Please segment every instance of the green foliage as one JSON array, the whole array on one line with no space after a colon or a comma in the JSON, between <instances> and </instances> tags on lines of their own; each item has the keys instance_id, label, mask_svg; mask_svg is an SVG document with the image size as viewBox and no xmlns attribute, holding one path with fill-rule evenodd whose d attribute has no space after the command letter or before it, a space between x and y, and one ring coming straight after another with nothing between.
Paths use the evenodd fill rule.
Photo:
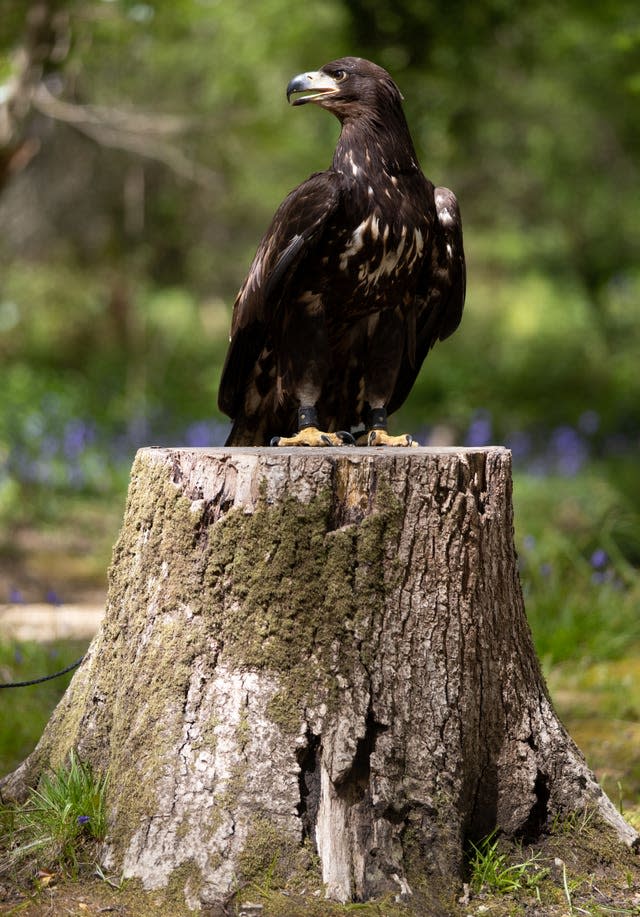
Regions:
<instances>
[{"instance_id":1,"label":"green foliage","mask_svg":"<svg viewBox=\"0 0 640 917\"><path fill-rule=\"evenodd\" d=\"M549 870L540 866L540 857L534 854L519 862L513 863L505 852L500 852L500 841L494 831L477 845L471 843L470 869L472 890L476 892L484 890L500 894L511 894L525 889L534 890L548 874Z\"/></svg>"},{"instance_id":2,"label":"green foliage","mask_svg":"<svg viewBox=\"0 0 640 917\"><path fill-rule=\"evenodd\" d=\"M4 776L18 766L33 749L49 718L52 710L66 689L72 676L72 672L57 679L24 689L8 689L0 692L0 776ZM9 643L2 641L0 645L0 678L2 682L27 680L54 673L64 668L80 656L86 648L85 642L68 641L47 645L33 642L23 643Z\"/></svg>"},{"instance_id":3,"label":"green foliage","mask_svg":"<svg viewBox=\"0 0 640 917\"><path fill-rule=\"evenodd\" d=\"M0 246L0 325L1 385L14 393L0 408L0 456L22 440L32 411L48 413L41 391L64 392L54 424L80 420L127 441L119 456L129 461L137 443L182 436L191 424L215 419L216 388L228 330L230 305L274 209L291 186L330 162L338 125L322 111L289 109L283 91L290 75L347 51L371 55L392 70L403 90L410 122L429 176L456 189L461 200L469 259L469 305L460 331L431 355L404 413L414 426L446 423L460 440L478 408L491 411L497 438L533 428L542 439L558 424L575 424L586 409L599 414L602 433L637 430L640 278L638 124L627 116L639 89L636 5L624 0L587 9L583 4L458 3L451 8L407 0L390 7L379 0L332 0L318 8L272 0L258 5L172 0L138 3L128 0L57 0L51 6L68 13L56 59L48 64L63 100L97 106L99 125L88 136L61 120L27 119L42 151L7 188L0 218L9 231ZM0 51L4 71L24 34L26 4L8 0ZM95 467L102 442L84 479L108 479L108 469ZM5 378L16 372L28 378L19 396ZM50 481L64 487L62 466Z\"/></svg>"},{"instance_id":4,"label":"green foliage","mask_svg":"<svg viewBox=\"0 0 640 917\"><path fill-rule=\"evenodd\" d=\"M73 750L67 764L42 778L38 788L31 791L29 798L21 807L2 807L3 826L7 832L2 841L3 855L3 871L17 868L27 860L37 862L40 869L56 869L76 875L86 856L90 855L95 842L103 839L106 833L106 816L104 803L106 779L95 777L90 766L81 762Z\"/></svg>"},{"instance_id":5,"label":"green foliage","mask_svg":"<svg viewBox=\"0 0 640 917\"><path fill-rule=\"evenodd\" d=\"M630 275L622 286L613 285L602 296L603 315L597 315L584 292L578 285L559 281L534 265L523 271L522 261L535 262L535 254L527 248L526 241L511 233L498 238L490 234L481 238L472 234L467 243L470 279L467 307L457 334L432 350L398 421L398 426L447 422L452 426L456 442L463 438L474 411L486 408L492 415L494 441L505 442L515 433L525 432L533 438L532 447L541 447L557 427L568 425L577 427L585 414L596 414L597 429L591 452L597 453L606 450L609 436L635 434L640 400L640 377L634 366L640 346L640 274ZM502 265L492 264L491 244L501 252Z\"/></svg>"},{"instance_id":6,"label":"green foliage","mask_svg":"<svg viewBox=\"0 0 640 917\"><path fill-rule=\"evenodd\" d=\"M640 639L638 608L640 604L640 497L636 477L627 461L594 466L576 477L516 475L514 497L520 569L527 611L539 654L549 663L576 658L601 660L618 656Z\"/></svg>"},{"instance_id":7,"label":"green foliage","mask_svg":"<svg viewBox=\"0 0 640 917\"><path fill-rule=\"evenodd\" d=\"M375 57L395 70L401 82L431 171L447 168L446 182L460 190L467 219L486 230L510 230L537 243L536 259L557 276L570 277L582 285L595 303L612 277L631 270L637 262L640 236L634 215L640 202L640 185L636 152L640 138L638 124L627 117L638 93L638 19L633 0L619 0L588 8L578 3L556 5L540 0L525 7L500 0L479 5L459 0L453 7L404 0L391 12L382 0L347 0L354 32Z\"/></svg>"},{"instance_id":8,"label":"green foliage","mask_svg":"<svg viewBox=\"0 0 640 917\"><path fill-rule=\"evenodd\" d=\"M638 638L640 513L636 463L627 458L638 445L640 321L640 122L630 116L640 91L638 4L625 0L598 4L460 0L446 5L413 0L329 0L320 6L197 0L49 0L60 30L55 55L44 66L50 91L84 117L74 124L27 109L21 131L41 144L25 171L10 172L0 204L0 553L13 558L16 527L37 520L63 528L65 501L122 498L135 447L156 442L196 445L222 442L225 422L215 411L217 383L226 345L231 304L274 209L293 186L330 162L339 125L323 111L288 108L283 91L290 76L346 52L370 56L391 69L405 96L407 114L427 175L455 189L461 201L469 268L467 309L459 332L432 352L406 405L392 423L423 438L439 427L446 442L504 442L513 448L516 468L516 523L527 609L539 651L549 660L617 657ZM30 3L6 0L0 42L0 101L17 72Z\"/></svg>"}]
</instances>

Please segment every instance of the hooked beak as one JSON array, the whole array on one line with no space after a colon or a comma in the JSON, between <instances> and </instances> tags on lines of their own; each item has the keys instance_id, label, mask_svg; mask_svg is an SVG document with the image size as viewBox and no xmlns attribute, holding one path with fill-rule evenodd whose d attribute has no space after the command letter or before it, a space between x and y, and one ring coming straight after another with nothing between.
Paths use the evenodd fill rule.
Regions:
<instances>
[{"instance_id":1,"label":"hooked beak","mask_svg":"<svg viewBox=\"0 0 640 917\"><path fill-rule=\"evenodd\" d=\"M321 71L300 74L291 79L287 87L287 100L295 106L319 100L326 95L330 95L339 91L339 87L335 80L327 74ZM303 96L296 97L291 102L291 96L298 93L309 93Z\"/></svg>"}]
</instances>

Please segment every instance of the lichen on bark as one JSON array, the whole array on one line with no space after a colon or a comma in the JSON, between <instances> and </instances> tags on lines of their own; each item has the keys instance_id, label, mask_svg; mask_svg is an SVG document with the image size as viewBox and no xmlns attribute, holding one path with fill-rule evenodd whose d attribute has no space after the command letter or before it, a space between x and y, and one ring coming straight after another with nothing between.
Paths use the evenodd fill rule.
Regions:
<instances>
[{"instance_id":1,"label":"lichen on bark","mask_svg":"<svg viewBox=\"0 0 640 917\"><path fill-rule=\"evenodd\" d=\"M312 866L308 848L315 846L327 891L339 900L389 894L409 899L416 883L436 889L460 880L466 843L497 827L512 835L542 833L556 816L593 805L628 843L634 843L552 711L526 625L513 548L509 456L505 450L308 450L141 450L134 465L122 532L114 550L105 623L33 754L2 789L17 796L73 747L109 778L110 835L105 848L105 865L158 892L181 885L187 905L197 907L223 899L244 877L255 877L273 851L283 883Z\"/></svg>"}]
</instances>

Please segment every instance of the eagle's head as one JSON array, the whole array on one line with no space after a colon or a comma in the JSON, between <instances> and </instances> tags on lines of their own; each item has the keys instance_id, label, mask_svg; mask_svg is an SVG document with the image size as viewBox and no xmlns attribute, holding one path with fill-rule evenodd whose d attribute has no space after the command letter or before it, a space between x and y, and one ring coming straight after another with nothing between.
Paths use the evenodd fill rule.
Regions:
<instances>
[{"instance_id":1,"label":"eagle's head","mask_svg":"<svg viewBox=\"0 0 640 917\"><path fill-rule=\"evenodd\" d=\"M332 112L342 121L373 112L381 112L386 108L399 106L403 98L398 88L386 70L372 62L365 59L354 57L345 57L326 64L319 70L306 72L294 77L287 86L287 98L294 106L312 102Z\"/></svg>"}]
</instances>

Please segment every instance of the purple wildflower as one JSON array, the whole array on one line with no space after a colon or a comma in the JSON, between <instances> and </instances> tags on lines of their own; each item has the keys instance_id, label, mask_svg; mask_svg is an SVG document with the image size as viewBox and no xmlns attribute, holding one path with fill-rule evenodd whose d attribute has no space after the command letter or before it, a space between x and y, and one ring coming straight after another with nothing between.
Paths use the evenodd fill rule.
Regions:
<instances>
[{"instance_id":1,"label":"purple wildflower","mask_svg":"<svg viewBox=\"0 0 640 917\"><path fill-rule=\"evenodd\" d=\"M525 431L515 431L506 436L505 444L511 451L513 456L514 462L522 461L529 457L532 447L532 438L530 434Z\"/></svg>"},{"instance_id":2,"label":"purple wildflower","mask_svg":"<svg viewBox=\"0 0 640 917\"><path fill-rule=\"evenodd\" d=\"M212 424L206 421L198 421L191 424L187 429L185 433L186 444L191 447L202 447L211 445L213 436Z\"/></svg>"},{"instance_id":3,"label":"purple wildflower","mask_svg":"<svg viewBox=\"0 0 640 917\"><path fill-rule=\"evenodd\" d=\"M92 442L95 437L95 432L92 425L80 419L74 419L67 422L65 426L63 438L63 449L65 457L70 460L77 458L84 450L88 444Z\"/></svg>"},{"instance_id":4,"label":"purple wildflower","mask_svg":"<svg viewBox=\"0 0 640 917\"><path fill-rule=\"evenodd\" d=\"M598 548L591 554L590 562L592 567L597 570L601 570L606 567L609 559L607 553L602 548Z\"/></svg>"},{"instance_id":5,"label":"purple wildflower","mask_svg":"<svg viewBox=\"0 0 640 917\"><path fill-rule=\"evenodd\" d=\"M551 437L550 446L558 471L562 474L573 476L578 473L588 458L588 449L581 435L573 428L569 426L561 426L554 430Z\"/></svg>"},{"instance_id":6,"label":"purple wildflower","mask_svg":"<svg viewBox=\"0 0 640 917\"><path fill-rule=\"evenodd\" d=\"M471 446L480 446L489 444L492 437L492 429L491 416L489 412L485 410L479 410L474 415L469 426L466 437L466 445Z\"/></svg>"}]
</instances>

